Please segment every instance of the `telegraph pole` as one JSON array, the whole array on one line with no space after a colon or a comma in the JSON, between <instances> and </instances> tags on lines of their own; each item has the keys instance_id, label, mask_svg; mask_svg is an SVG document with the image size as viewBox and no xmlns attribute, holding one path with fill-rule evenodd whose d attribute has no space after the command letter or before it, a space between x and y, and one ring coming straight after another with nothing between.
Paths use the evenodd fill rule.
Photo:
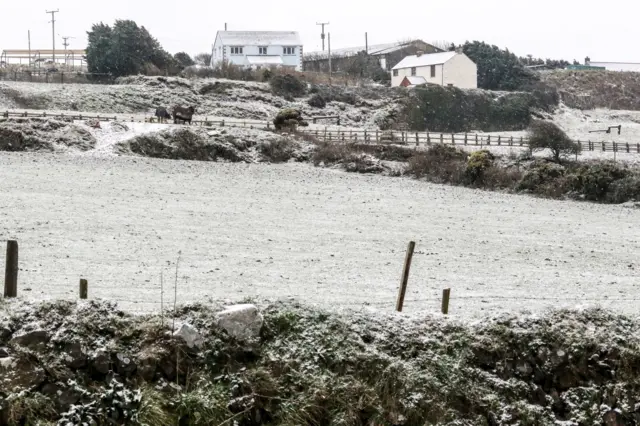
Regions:
<instances>
[{"instance_id":1,"label":"telegraph pole","mask_svg":"<svg viewBox=\"0 0 640 426\"><path fill-rule=\"evenodd\" d=\"M73 38L75 37L66 36L62 36L60 37L64 40L62 44L63 44L64 48L64 60L65 66L68 65L67 46L68 48L69 44L68 40Z\"/></svg>"},{"instance_id":2,"label":"telegraph pole","mask_svg":"<svg viewBox=\"0 0 640 426\"><path fill-rule=\"evenodd\" d=\"M59 13L59 9L54 11L47 11L45 12L51 14L52 17L50 23L51 21L52 27L52 44L53 42L52 59L55 66L55 13Z\"/></svg>"},{"instance_id":3,"label":"telegraph pole","mask_svg":"<svg viewBox=\"0 0 640 426\"><path fill-rule=\"evenodd\" d=\"M322 49L324 52L325 48L325 30L324 32L325 25L329 25L329 22L324 22L326 23L316 23L316 25L320 25L322 28L321 36L322 42Z\"/></svg>"}]
</instances>

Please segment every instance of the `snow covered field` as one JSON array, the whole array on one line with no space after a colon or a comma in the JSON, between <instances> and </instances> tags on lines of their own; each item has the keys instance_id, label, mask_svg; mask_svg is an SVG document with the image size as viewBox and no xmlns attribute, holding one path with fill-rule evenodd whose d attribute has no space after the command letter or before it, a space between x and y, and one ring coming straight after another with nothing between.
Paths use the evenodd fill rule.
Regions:
<instances>
[{"instance_id":1,"label":"snow covered field","mask_svg":"<svg viewBox=\"0 0 640 426\"><path fill-rule=\"evenodd\" d=\"M173 276L180 251L178 302L247 297L278 298L292 297L320 305L353 308L393 309L407 242L417 241L404 310L438 312L442 288L452 288L450 314L466 319L499 312L592 305L598 304L618 312L637 313L640 241L640 210L636 208L548 200L429 184L409 179L357 175L300 164L266 165L151 160L146 158L0 153L0 240L17 239L20 244L19 294L28 299L75 298L80 277L88 279L90 297L118 300L124 308L143 313L160 307L160 274L164 271L165 304L173 302Z\"/></svg>"}]
</instances>

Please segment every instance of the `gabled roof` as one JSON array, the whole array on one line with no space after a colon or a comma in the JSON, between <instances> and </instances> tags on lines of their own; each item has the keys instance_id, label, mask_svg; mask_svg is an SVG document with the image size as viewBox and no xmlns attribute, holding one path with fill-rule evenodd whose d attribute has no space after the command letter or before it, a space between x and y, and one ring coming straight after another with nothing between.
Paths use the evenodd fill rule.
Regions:
<instances>
[{"instance_id":1,"label":"gabled roof","mask_svg":"<svg viewBox=\"0 0 640 426\"><path fill-rule=\"evenodd\" d=\"M405 76L405 79L407 79L411 85L419 85L427 83L426 79L424 77L420 76Z\"/></svg>"},{"instance_id":2,"label":"gabled roof","mask_svg":"<svg viewBox=\"0 0 640 426\"><path fill-rule=\"evenodd\" d=\"M452 58L458 54L454 51L450 51L448 52L444 52L428 54L423 54L419 56L415 55L407 56L395 66L392 68L393 70L406 68L419 67L444 64Z\"/></svg>"},{"instance_id":3,"label":"gabled roof","mask_svg":"<svg viewBox=\"0 0 640 426\"><path fill-rule=\"evenodd\" d=\"M237 45L241 46L252 45L268 46L271 45L294 46L302 45L301 39L298 32L292 31L217 31L216 39L220 38L223 45Z\"/></svg>"}]
</instances>

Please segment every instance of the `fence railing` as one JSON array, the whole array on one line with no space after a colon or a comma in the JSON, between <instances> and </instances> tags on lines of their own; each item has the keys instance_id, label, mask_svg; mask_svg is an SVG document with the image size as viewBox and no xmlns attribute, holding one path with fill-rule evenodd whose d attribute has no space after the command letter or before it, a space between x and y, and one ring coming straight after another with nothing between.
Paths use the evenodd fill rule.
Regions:
<instances>
[{"instance_id":1,"label":"fence railing","mask_svg":"<svg viewBox=\"0 0 640 426\"><path fill-rule=\"evenodd\" d=\"M474 133L444 133L357 129L311 129L299 126L296 133L313 137L320 141L342 143L384 144L428 147L437 144L477 147L481 149L495 147L510 147L529 148L529 142L527 138L510 136L493 135ZM7 111L0 113L1 117L53 118L71 121L80 120L116 121L133 122L155 122L155 117L148 115L119 115L68 114L45 112L39 113ZM640 154L640 143L593 141L587 141L575 140L581 151L604 152ZM270 130L274 129L272 122L253 120L209 118L193 119L191 124L208 127L235 127Z\"/></svg>"}]
</instances>

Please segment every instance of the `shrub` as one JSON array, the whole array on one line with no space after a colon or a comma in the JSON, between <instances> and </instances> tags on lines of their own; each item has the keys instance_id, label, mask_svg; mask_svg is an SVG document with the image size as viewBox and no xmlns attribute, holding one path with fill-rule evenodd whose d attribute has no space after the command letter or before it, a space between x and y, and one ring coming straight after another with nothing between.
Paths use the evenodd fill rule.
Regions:
<instances>
[{"instance_id":1,"label":"shrub","mask_svg":"<svg viewBox=\"0 0 640 426\"><path fill-rule=\"evenodd\" d=\"M582 166L572 172L570 177L572 189L584 196L585 200L598 201L604 201L611 185L616 181L627 178L629 174L628 170L621 167L614 163L599 163L597 164L590 164ZM618 192L622 189L618 187Z\"/></svg>"},{"instance_id":2,"label":"shrub","mask_svg":"<svg viewBox=\"0 0 640 426\"><path fill-rule=\"evenodd\" d=\"M306 94L307 84L295 76L290 74L285 74L283 75L276 75L271 77L270 81L270 85L273 93L280 96L302 97Z\"/></svg>"},{"instance_id":3,"label":"shrub","mask_svg":"<svg viewBox=\"0 0 640 426\"><path fill-rule=\"evenodd\" d=\"M522 178L522 174L517 168L504 168L492 165L484 170L483 173L482 183L484 188L493 189L514 189L518 183Z\"/></svg>"},{"instance_id":4,"label":"shrub","mask_svg":"<svg viewBox=\"0 0 640 426\"><path fill-rule=\"evenodd\" d=\"M436 145L423 152L417 153L409 159L406 172L413 175L417 178L426 177L430 180L441 183L449 183L458 184L462 182L465 168L466 154L459 150L449 146L443 145Z\"/></svg>"},{"instance_id":5,"label":"shrub","mask_svg":"<svg viewBox=\"0 0 640 426\"><path fill-rule=\"evenodd\" d=\"M560 198L566 194L570 189L567 182L565 169L557 165L551 164L544 162L540 162L532 165L525 173L517 184L515 189L518 191L527 191L532 193L546 196L552 198Z\"/></svg>"},{"instance_id":6,"label":"shrub","mask_svg":"<svg viewBox=\"0 0 640 426\"><path fill-rule=\"evenodd\" d=\"M275 140L263 142L259 145L259 149L263 156L264 156L272 162L275 163L285 162L292 158L294 155L297 144L292 140L288 138L280 138Z\"/></svg>"},{"instance_id":7,"label":"shrub","mask_svg":"<svg viewBox=\"0 0 640 426\"><path fill-rule=\"evenodd\" d=\"M317 93L316 93L308 100L308 104L313 107L318 108L325 108L327 102L326 101L323 96Z\"/></svg>"},{"instance_id":8,"label":"shrub","mask_svg":"<svg viewBox=\"0 0 640 426\"><path fill-rule=\"evenodd\" d=\"M346 144L339 144L328 142L323 142L318 144L312 158L313 163L317 166L322 163L327 164L333 164L344 161L354 153L351 147Z\"/></svg>"},{"instance_id":9,"label":"shrub","mask_svg":"<svg viewBox=\"0 0 640 426\"><path fill-rule=\"evenodd\" d=\"M483 183L485 171L493 165L494 158L493 154L486 150L474 151L468 158L465 172L465 176L468 183L476 185Z\"/></svg>"},{"instance_id":10,"label":"shrub","mask_svg":"<svg viewBox=\"0 0 640 426\"><path fill-rule=\"evenodd\" d=\"M568 137L565 132L552 122L546 121L534 121L531 125L529 131L529 146L533 151L550 150L554 161L560 162L561 158L570 155L576 155L579 151L579 146Z\"/></svg>"},{"instance_id":11,"label":"shrub","mask_svg":"<svg viewBox=\"0 0 640 426\"><path fill-rule=\"evenodd\" d=\"M617 180L611 183L606 197L606 201L612 203L623 203L629 201L640 201L640 176L636 175Z\"/></svg>"}]
</instances>

